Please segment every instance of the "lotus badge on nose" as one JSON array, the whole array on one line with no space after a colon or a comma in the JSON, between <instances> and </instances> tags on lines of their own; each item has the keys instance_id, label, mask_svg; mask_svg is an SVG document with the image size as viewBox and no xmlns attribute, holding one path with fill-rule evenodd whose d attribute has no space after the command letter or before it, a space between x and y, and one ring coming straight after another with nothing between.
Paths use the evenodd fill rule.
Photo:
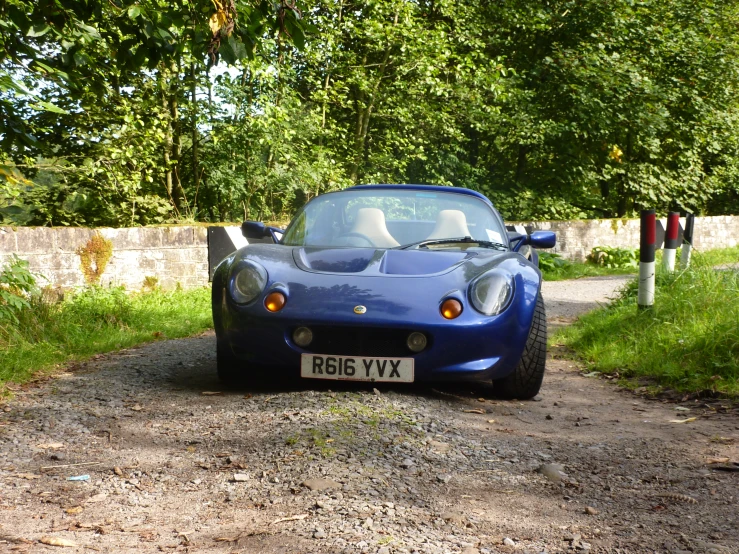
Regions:
<instances>
[{"instance_id":1,"label":"lotus badge on nose","mask_svg":"<svg viewBox=\"0 0 739 554\"><path fill-rule=\"evenodd\" d=\"M354 313L359 315L364 314L366 313L367 309L365 306L359 305L354 307Z\"/></svg>"}]
</instances>

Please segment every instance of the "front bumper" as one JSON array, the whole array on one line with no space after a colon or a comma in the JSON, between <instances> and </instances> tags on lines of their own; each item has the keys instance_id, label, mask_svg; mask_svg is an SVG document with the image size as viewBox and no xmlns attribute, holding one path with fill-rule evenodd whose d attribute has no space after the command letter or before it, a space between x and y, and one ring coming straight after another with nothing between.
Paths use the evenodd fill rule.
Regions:
<instances>
[{"instance_id":1,"label":"front bumper","mask_svg":"<svg viewBox=\"0 0 739 554\"><path fill-rule=\"evenodd\" d=\"M220 345L229 349L237 360L244 362L244 373L257 369L269 369L271 373L279 372L286 376L298 376L300 372L300 358L303 353L334 355L401 357L414 359L415 381L441 381L489 380L505 377L514 370L522 354L531 322L525 297L520 296L501 314L492 318L467 313L456 320L448 321L441 318L437 321L406 318L400 323L363 317L354 321L346 321L317 317L305 317L299 314L260 314L260 305L252 309L245 309L230 305L226 297L220 303L216 326L217 337ZM301 348L291 341L294 329L303 326L324 332L333 329L351 338L346 345L333 347L326 344L338 345L337 341L318 340L320 333L308 348ZM423 332L429 341L426 349L418 354L402 348L405 338L412 331ZM382 347L373 347L373 338L379 334L395 341ZM351 351L355 344L358 351Z\"/></svg>"}]
</instances>

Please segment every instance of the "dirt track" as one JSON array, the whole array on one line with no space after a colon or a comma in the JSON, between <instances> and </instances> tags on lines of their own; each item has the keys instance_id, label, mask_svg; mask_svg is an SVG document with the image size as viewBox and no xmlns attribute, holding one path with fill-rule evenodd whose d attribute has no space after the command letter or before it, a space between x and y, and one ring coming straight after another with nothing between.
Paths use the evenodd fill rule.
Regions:
<instances>
[{"instance_id":1,"label":"dirt track","mask_svg":"<svg viewBox=\"0 0 739 554\"><path fill-rule=\"evenodd\" d=\"M640 399L604 380L583 377L573 362L553 356L540 398L530 403L495 401L489 388L380 388L307 384L290 388L223 390L215 378L214 336L209 334L191 339L160 342L89 362L45 383L25 388L0 410L0 552L368 552L372 553L519 552L739 552L739 474L712 470L707 458L739 459L739 415L714 403L691 402L678 405ZM550 322L562 324L609 295L622 281L611 278L545 284ZM63 548L41 544L40 539L65 539L79 546ZM78 475L89 475L89 481L66 481ZM671 423L695 417L693 422Z\"/></svg>"}]
</instances>

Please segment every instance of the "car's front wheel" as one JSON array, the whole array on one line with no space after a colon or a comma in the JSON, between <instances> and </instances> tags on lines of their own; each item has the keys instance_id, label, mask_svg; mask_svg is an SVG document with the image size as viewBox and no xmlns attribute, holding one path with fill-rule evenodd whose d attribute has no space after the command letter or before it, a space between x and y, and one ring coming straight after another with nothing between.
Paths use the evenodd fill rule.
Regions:
<instances>
[{"instance_id":1,"label":"car's front wheel","mask_svg":"<svg viewBox=\"0 0 739 554\"><path fill-rule=\"evenodd\" d=\"M219 380L224 383L233 383L238 382L241 377L242 373L239 366L239 362L233 354L228 346L219 342L217 345L217 372Z\"/></svg>"},{"instance_id":2,"label":"car's front wheel","mask_svg":"<svg viewBox=\"0 0 739 554\"><path fill-rule=\"evenodd\" d=\"M542 385L546 363L547 329L545 307L541 294L538 294L533 321L523 354L514 372L504 378L494 381L494 393L501 398L523 400L532 398L537 395Z\"/></svg>"}]
</instances>

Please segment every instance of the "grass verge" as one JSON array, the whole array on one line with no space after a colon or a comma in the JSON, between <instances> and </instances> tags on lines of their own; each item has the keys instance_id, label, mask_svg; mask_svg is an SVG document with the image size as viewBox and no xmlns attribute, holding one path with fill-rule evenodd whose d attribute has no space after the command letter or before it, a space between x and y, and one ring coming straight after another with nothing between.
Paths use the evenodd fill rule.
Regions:
<instances>
[{"instance_id":1,"label":"grass verge","mask_svg":"<svg viewBox=\"0 0 739 554\"><path fill-rule=\"evenodd\" d=\"M0 388L7 382L20 383L27 381L38 371L47 371L61 363L84 359L93 355L121 349L156 340L182 337L198 333L211 327L210 291L206 289L166 292L158 290L127 295L123 289L95 287L85 290L57 303L49 303L35 296L30 306L17 313L17 322L4 321L0 326Z\"/></svg>"},{"instance_id":2,"label":"grass verge","mask_svg":"<svg viewBox=\"0 0 739 554\"><path fill-rule=\"evenodd\" d=\"M558 332L554 339L555 343L567 346L588 363L592 370L619 376L628 387L646 386L655 392L667 389L688 393L718 394L739 398L739 271L715 271L716 258L725 254L714 253L709 255L696 255L691 269L670 274L658 273L655 306L648 310L637 310L637 280L632 281L622 290L619 298L609 306L584 315L573 325Z\"/></svg>"},{"instance_id":3,"label":"grass verge","mask_svg":"<svg viewBox=\"0 0 739 554\"><path fill-rule=\"evenodd\" d=\"M639 266L624 265L619 267L609 267L598 265L589 261L583 262L569 261L548 252L544 251L539 253L540 257L540 267L545 281L555 281L576 279L586 277L613 275L637 275ZM739 247L731 247L701 252L694 251L693 256L699 259L698 265L713 266L731 265L739 263ZM657 252L657 263L661 263L662 250ZM635 254L636 261L639 254ZM625 249L612 249L616 250L627 250Z\"/></svg>"},{"instance_id":4,"label":"grass verge","mask_svg":"<svg viewBox=\"0 0 739 554\"><path fill-rule=\"evenodd\" d=\"M611 248L605 247L595 247L586 262L569 261L557 254L545 251L539 251L539 267L545 281L556 281L608 275L614 275L635 274L638 270L638 254L636 250L632 249ZM600 260L601 263L594 263L594 259Z\"/></svg>"},{"instance_id":5,"label":"grass verge","mask_svg":"<svg viewBox=\"0 0 739 554\"><path fill-rule=\"evenodd\" d=\"M739 246L735 247L712 250L706 252L698 255L702 264L711 266L730 265L739 264Z\"/></svg>"},{"instance_id":6,"label":"grass verge","mask_svg":"<svg viewBox=\"0 0 739 554\"><path fill-rule=\"evenodd\" d=\"M577 279L586 277L590 277L612 275L623 275L636 274L637 270L633 268L609 268L595 265L590 263L574 262L567 262L567 264L554 269L540 268L545 281L556 281Z\"/></svg>"}]
</instances>

